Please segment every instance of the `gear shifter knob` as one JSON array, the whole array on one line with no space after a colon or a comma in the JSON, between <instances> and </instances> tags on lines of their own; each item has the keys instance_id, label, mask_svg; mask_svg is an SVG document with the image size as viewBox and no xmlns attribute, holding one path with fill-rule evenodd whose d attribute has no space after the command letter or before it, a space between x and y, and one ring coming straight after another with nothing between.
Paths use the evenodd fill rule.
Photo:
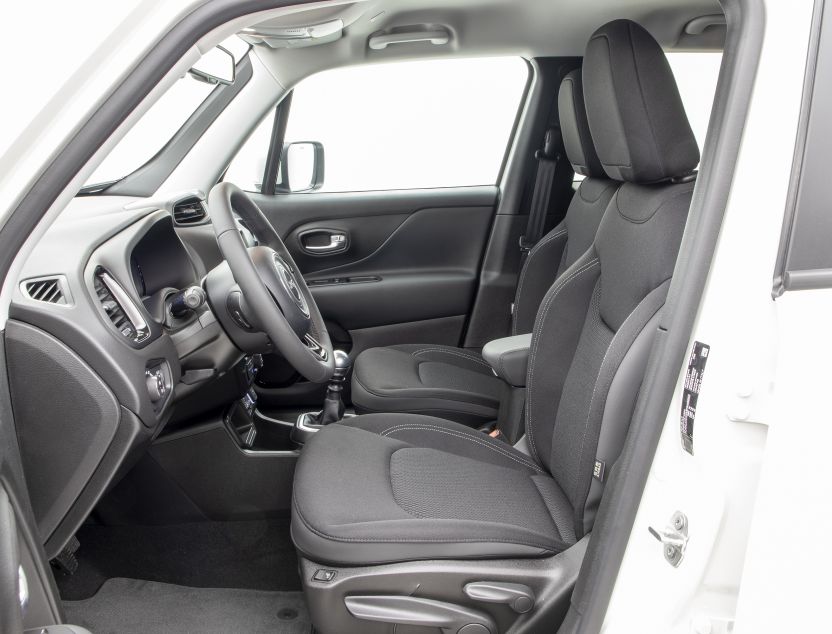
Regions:
<instances>
[{"instance_id":1,"label":"gear shifter knob","mask_svg":"<svg viewBox=\"0 0 832 634\"><path fill-rule=\"evenodd\" d=\"M335 367L332 379L344 379L348 373L352 366L352 362L348 354L341 350L334 350L333 355Z\"/></svg>"},{"instance_id":2,"label":"gear shifter knob","mask_svg":"<svg viewBox=\"0 0 832 634\"><path fill-rule=\"evenodd\" d=\"M347 353L341 350L334 350L333 355L335 369L327 387L326 397L321 412L312 416L312 422L319 425L325 425L342 420L345 409L342 398L343 384L352 365L352 361Z\"/></svg>"}]
</instances>

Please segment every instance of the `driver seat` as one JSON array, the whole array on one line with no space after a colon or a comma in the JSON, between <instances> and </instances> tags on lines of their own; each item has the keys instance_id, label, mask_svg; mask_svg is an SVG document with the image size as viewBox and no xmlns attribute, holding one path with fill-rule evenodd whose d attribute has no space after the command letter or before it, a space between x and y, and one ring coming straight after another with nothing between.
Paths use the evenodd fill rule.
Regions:
<instances>
[{"instance_id":1,"label":"driver seat","mask_svg":"<svg viewBox=\"0 0 832 634\"><path fill-rule=\"evenodd\" d=\"M631 21L617 20L597 30L588 43L584 60L584 89L590 125L606 173L623 182L606 211L593 244L550 288L535 319L529 362L527 416L527 453L458 423L414 414L369 414L323 428L306 444L296 468L291 533L301 556L302 577L314 623L323 632L391 632L403 625L428 625L445 630L495 634L521 622L532 632L557 625L550 605L568 599L580 561L601 497L625 438L670 283L687 217L699 153L665 54L647 31ZM518 592L528 599L521 605L514 602Z\"/></svg>"}]
</instances>

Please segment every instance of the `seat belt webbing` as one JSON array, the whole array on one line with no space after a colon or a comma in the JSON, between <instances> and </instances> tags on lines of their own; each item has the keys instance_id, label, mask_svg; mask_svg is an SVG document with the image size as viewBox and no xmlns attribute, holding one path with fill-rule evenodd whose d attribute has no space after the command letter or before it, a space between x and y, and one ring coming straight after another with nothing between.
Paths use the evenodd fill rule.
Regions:
<instances>
[{"instance_id":1,"label":"seat belt webbing","mask_svg":"<svg viewBox=\"0 0 832 634\"><path fill-rule=\"evenodd\" d=\"M521 237L519 242L521 251L524 257L533 246L542 238L551 197L554 179L561 156L560 149L562 144L560 129L552 126L546 132L542 149L538 150L535 154L538 163L532 199L525 233Z\"/></svg>"}]
</instances>

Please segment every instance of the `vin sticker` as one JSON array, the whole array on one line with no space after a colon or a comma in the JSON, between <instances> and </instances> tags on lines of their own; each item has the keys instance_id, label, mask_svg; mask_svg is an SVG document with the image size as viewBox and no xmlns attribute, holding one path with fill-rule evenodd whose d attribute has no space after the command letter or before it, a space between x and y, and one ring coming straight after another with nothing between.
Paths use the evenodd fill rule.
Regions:
<instances>
[{"instance_id":1,"label":"vin sticker","mask_svg":"<svg viewBox=\"0 0 832 634\"><path fill-rule=\"evenodd\" d=\"M698 398L710 348L707 344L696 341L690 356L685 377L681 409L680 428L682 444L685 450L693 456L693 440L694 422Z\"/></svg>"}]
</instances>

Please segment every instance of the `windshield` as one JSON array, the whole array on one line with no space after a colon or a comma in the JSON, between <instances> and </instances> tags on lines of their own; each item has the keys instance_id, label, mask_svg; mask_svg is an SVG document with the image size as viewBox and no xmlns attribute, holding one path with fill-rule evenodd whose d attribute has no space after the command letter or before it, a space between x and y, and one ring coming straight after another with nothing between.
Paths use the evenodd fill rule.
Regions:
<instances>
[{"instance_id":1,"label":"windshield","mask_svg":"<svg viewBox=\"0 0 832 634\"><path fill-rule=\"evenodd\" d=\"M175 83L147 112L116 146L87 180L85 186L107 183L118 180L131 173L149 161L171 138L200 105L215 87L197 80L187 73Z\"/></svg>"},{"instance_id":2,"label":"windshield","mask_svg":"<svg viewBox=\"0 0 832 634\"><path fill-rule=\"evenodd\" d=\"M84 187L108 184L122 179L147 163L162 149L215 89L222 89L222 85L218 86L200 81L187 72L162 95L127 133L87 180ZM229 48L238 62L247 52L250 47L235 36L221 43L224 47Z\"/></svg>"}]
</instances>

